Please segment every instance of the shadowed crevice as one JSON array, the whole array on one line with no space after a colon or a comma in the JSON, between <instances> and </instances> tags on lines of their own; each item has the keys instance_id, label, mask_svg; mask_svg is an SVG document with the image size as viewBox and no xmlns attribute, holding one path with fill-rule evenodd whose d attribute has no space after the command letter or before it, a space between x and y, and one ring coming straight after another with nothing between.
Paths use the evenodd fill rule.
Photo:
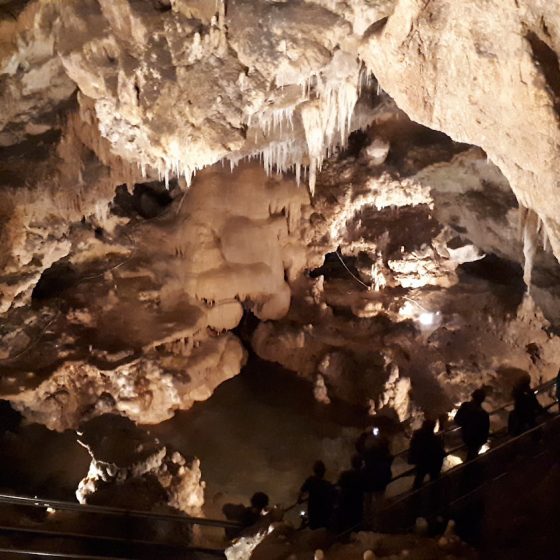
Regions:
<instances>
[{"instance_id":1,"label":"shadowed crevice","mask_svg":"<svg viewBox=\"0 0 560 560\"><path fill-rule=\"evenodd\" d=\"M531 31L525 36L531 47L533 58L538 65L546 81L548 88L553 99L554 107L557 114L560 115L560 63L557 55L553 49L545 42L539 38L537 34Z\"/></svg>"}]
</instances>

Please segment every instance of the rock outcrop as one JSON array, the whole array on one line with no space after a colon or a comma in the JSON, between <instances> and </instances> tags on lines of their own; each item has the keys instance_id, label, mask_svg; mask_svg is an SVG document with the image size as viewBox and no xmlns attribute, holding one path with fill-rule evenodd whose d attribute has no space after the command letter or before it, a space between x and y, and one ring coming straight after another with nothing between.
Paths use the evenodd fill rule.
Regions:
<instances>
[{"instance_id":1,"label":"rock outcrop","mask_svg":"<svg viewBox=\"0 0 560 560\"><path fill-rule=\"evenodd\" d=\"M124 417L107 414L103 415L83 424L80 428L79 441L88 451L92 458L88 474L80 483L76 495L80 503L87 503L144 510L148 509L162 511L179 511L191 516L201 516L204 502L204 483L201 479L200 462L196 457L188 459L164 445Z\"/></svg>"},{"instance_id":2,"label":"rock outcrop","mask_svg":"<svg viewBox=\"0 0 560 560\"><path fill-rule=\"evenodd\" d=\"M412 119L429 127L449 134L454 140L480 146L503 172L521 205L536 212L550 241L556 256L560 258L560 235L558 185L558 168L560 160L560 65L560 12L557 4L534 1L518 2L489 1L482 4L466 4L449 0L399 0L383 28L371 34L359 52L383 88Z\"/></svg>"},{"instance_id":3,"label":"rock outcrop","mask_svg":"<svg viewBox=\"0 0 560 560\"><path fill-rule=\"evenodd\" d=\"M84 225L67 235L68 244L78 249L66 259L36 286L34 301L40 312L25 307L15 308L6 314L6 332L2 334L4 368L14 374L4 379L4 392L26 416L60 430L76 426L80 421L104 412L115 412L145 423L156 423L172 416L175 410L189 408L195 401L207 399L218 385L238 373L247 356L237 337L229 332L240 322L244 307L263 320L279 319L289 311L291 296L290 283L300 275L308 260L300 223L309 203L308 194L292 181L266 177L263 170L254 165L241 167L232 174L216 169L205 171L186 196L179 194L163 216L146 220L125 218L112 213L107 219L122 222L111 232L105 230L100 237ZM45 335L49 328L55 337Z\"/></svg>"}]
</instances>

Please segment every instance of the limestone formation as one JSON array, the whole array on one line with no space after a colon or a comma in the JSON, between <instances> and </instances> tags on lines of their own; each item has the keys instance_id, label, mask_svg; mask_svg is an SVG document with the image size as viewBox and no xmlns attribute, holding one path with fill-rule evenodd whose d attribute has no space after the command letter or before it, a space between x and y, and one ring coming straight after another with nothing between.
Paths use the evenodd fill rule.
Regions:
<instances>
[{"instance_id":1,"label":"limestone formation","mask_svg":"<svg viewBox=\"0 0 560 560\"><path fill-rule=\"evenodd\" d=\"M477 385L498 385L490 400L498 404L508 399L511 367L528 371L535 381L555 375L560 349L554 329L560 320L560 200L558 196L560 76L560 12L555 2L418 0L13 0L0 3L0 393L29 419L61 432L108 413L154 425L209 398L218 386L241 372L251 350L308 380L317 400L327 407L342 401L411 426L421 411L446 414ZM157 476L176 463L156 445ZM84 489L101 477L98 460Z\"/></svg>"},{"instance_id":2,"label":"limestone formation","mask_svg":"<svg viewBox=\"0 0 560 560\"><path fill-rule=\"evenodd\" d=\"M243 499L256 487L288 501L295 498L299 459L321 453L334 480L364 425L385 430L394 452L406 448L409 434L427 416L450 417L475 388L485 387L489 409L505 404L517 379L528 374L534 385L556 377L560 360L560 181L560 6L557 1L527 0L0 0L0 395L25 417L18 432L3 436L16 457L24 457L40 437L52 441L53 496L71 488L80 502L200 516L217 514L225 501ZM359 533L341 545L279 523L280 507L226 550L229 560L268 558L473 558L475 554L455 537L451 524L439 538ZM75 452L75 432L91 458L89 473L59 463ZM293 437L312 412L322 432L316 440ZM179 524L166 534L183 542L194 535ZM291 454L284 458L274 438L285 438ZM148 433L148 429L170 436L177 449ZM274 374L283 380L282 391L268 386ZM193 427L196 436L179 434L176 425ZM461 463L460 453L448 455L447 467ZM406 468L402 453L395 460L395 469ZM205 505L203 471L211 496ZM284 425L275 414L293 414Z\"/></svg>"},{"instance_id":3,"label":"limestone formation","mask_svg":"<svg viewBox=\"0 0 560 560\"><path fill-rule=\"evenodd\" d=\"M201 479L200 462L197 458L186 459L178 452L170 449L123 417L106 414L98 417L82 425L79 432L80 442L86 447L92 458L88 474L80 483L76 496L81 503L127 507L131 509L162 509L166 506L191 516L201 516L204 500L204 483ZM151 503L143 503L147 496L152 497L159 492L160 496ZM151 490L142 489L142 484Z\"/></svg>"},{"instance_id":4,"label":"limestone formation","mask_svg":"<svg viewBox=\"0 0 560 560\"><path fill-rule=\"evenodd\" d=\"M557 3L539 1L466 3L443 0L400 0L383 28L371 34L361 47L361 55L384 89L411 118L431 128L445 132L455 140L480 146L505 175L520 204L536 212L549 238L556 256L560 258L560 243L558 218L557 173L560 158L559 143L560 69L558 59L560 48L560 16Z\"/></svg>"}]
</instances>

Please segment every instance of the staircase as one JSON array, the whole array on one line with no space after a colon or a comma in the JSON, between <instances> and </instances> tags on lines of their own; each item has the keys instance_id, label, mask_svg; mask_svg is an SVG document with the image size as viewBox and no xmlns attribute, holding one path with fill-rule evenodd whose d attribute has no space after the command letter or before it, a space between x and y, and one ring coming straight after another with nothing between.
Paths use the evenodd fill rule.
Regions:
<instances>
[{"instance_id":1,"label":"staircase","mask_svg":"<svg viewBox=\"0 0 560 560\"><path fill-rule=\"evenodd\" d=\"M238 524L229 521L190 517L178 514L146 512L13 495L0 494L0 559L30 559L41 558L95 560L176 560L183 559L202 560L225 557L223 548L211 548L193 545L207 531L217 531L221 538L225 528L239 528ZM482 500L493 483L519 468L530 468L532 463L550 456L560 457L560 416L550 414L542 424L516 437L510 438L503 426L491 433L491 448L472 462L455 466L442 474L441 478L418 489L405 491L386 499L385 504L377 511L373 529L382 532L401 532L410 530L418 517L451 519L467 514L473 503ZM393 486L414 475L414 470L404 466L403 458L408 453L404 450L396 456L401 459L401 470L392 480ZM546 395L554 384L549 381L536 389L537 394ZM511 403L490 413L506 417ZM449 438L457 434L457 427L443 433ZM451 454L460 454L464 447L460 445L450 450ZM550 409L557 403L554 399L546 408Z\"/></svg>"},{"instance_id":2,"label":"staircase","mask_svg":"<svg viewBox=\"0 0 560 560\"><path fill-rule=\"evenodd\" d=\"M193 534L200 535L205 529L214 528L221 530L239 526L228 521L196 518L175 514L161 514L138 511L129 511L116 508L93 506L55 500L45 500L20 496L0 495L0 558L56 558L124 560L186 559L201 560L218 557L224 559L224 550L219 548L206 548L193 545Z\"/></svg>"}]
</instances>

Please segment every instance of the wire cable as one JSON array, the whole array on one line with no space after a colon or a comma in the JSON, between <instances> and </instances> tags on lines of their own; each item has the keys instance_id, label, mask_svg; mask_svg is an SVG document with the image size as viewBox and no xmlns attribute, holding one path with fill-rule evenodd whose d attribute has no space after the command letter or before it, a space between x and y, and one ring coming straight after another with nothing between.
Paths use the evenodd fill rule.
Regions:
<instances>
[{"instance_id":1,"label":"wire cable","mask_svg":"<svg viewBox=\"0 0 560 560\"><path fill-rule=\"evenodd\" d=\"M337 248L335 252L341 263L354 280L355 280L369 291L371 290L371 286L369 286L366 284L360 279L355 275L354 275L345 263L340 254L338 248Z\"/></svg>"}]
</instances>

